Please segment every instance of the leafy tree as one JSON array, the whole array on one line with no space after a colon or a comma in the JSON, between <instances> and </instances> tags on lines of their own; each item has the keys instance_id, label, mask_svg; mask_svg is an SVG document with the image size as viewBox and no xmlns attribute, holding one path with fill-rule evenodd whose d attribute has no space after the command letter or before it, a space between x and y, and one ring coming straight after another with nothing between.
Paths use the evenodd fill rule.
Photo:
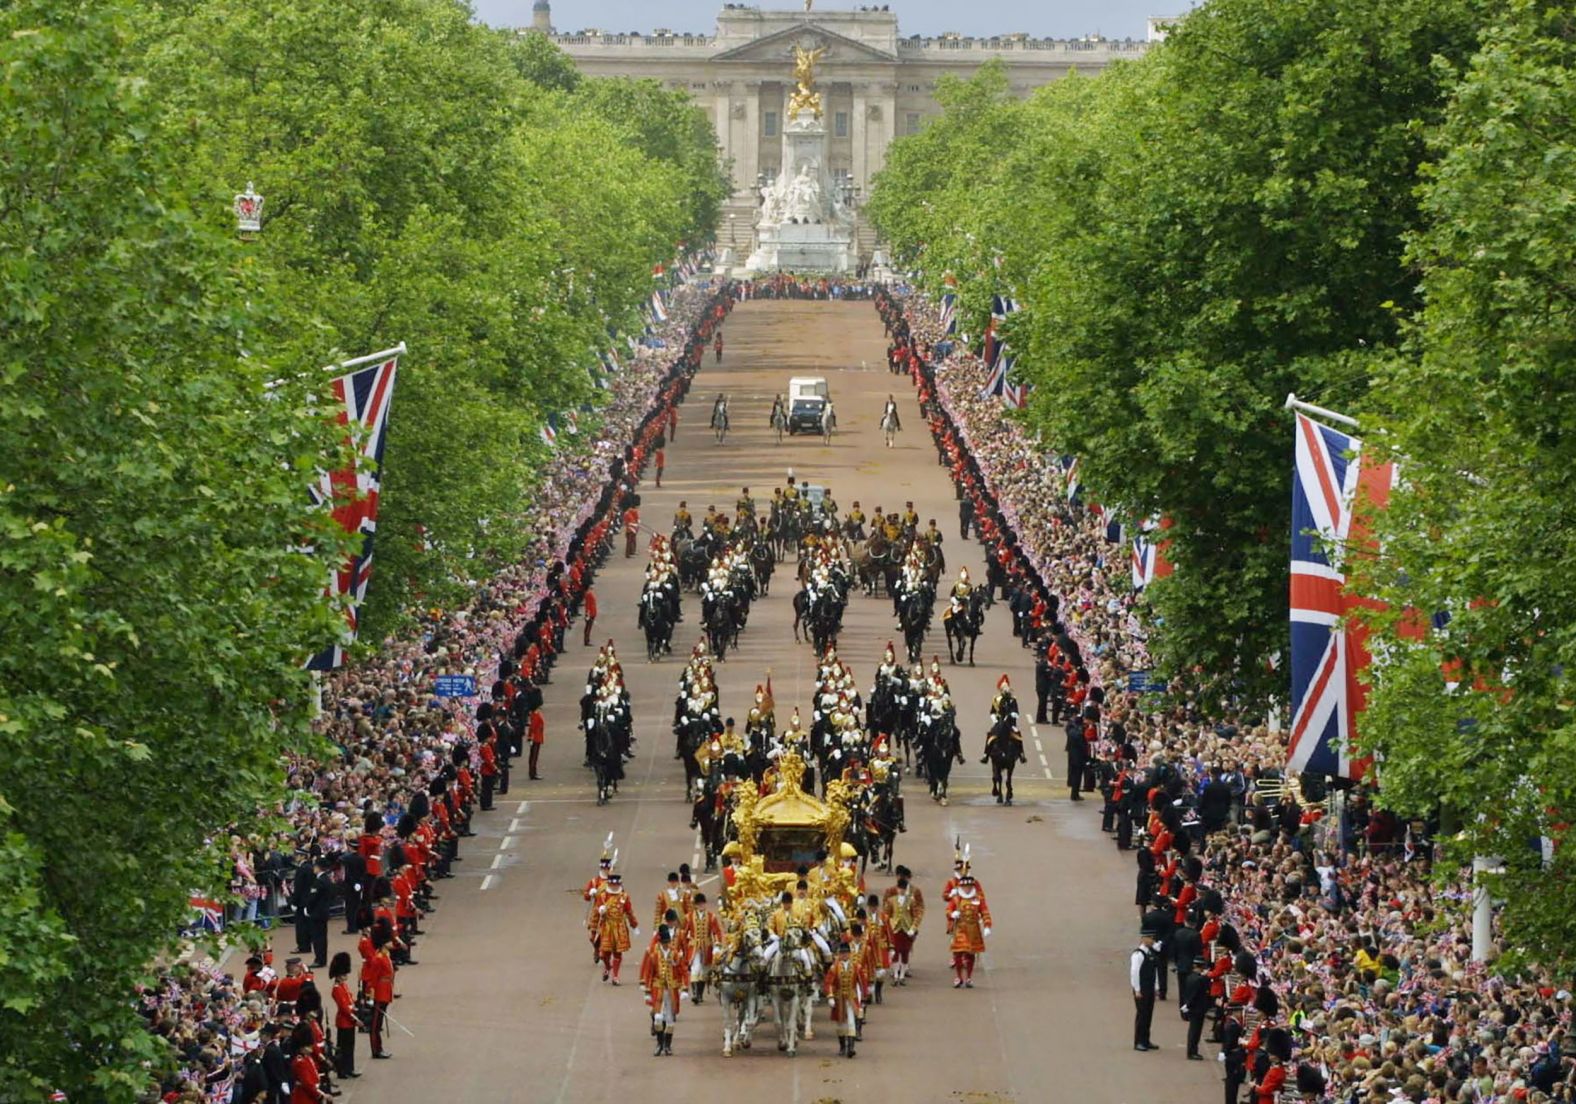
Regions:
<instances>
[{"instance_id":1,"label":"leafy tree","mask_svg":"<svg viewBox=\"0 0 1576 1104\"><path fill-rule=\"evenodd\" d=\"M282 365L236 344L259 320L245 306L258 297L236 243L211 231L169 185L180 178L169 118L149 85L120 68L128 50L127 3L67 5L21 0L0 13L0 285L0 636L0 761L0 1099L29 1100L56 1086L90 1099L130 1100L146 1086L140 1063L164 1057L141 1025L130 989L187 915L191 889L221 880L205 838L279 790L281 754L305 747L309 686L300 660L337 629L338 616L321 601L324 562L298 549L313 541L331 558L341 551L325 516L308 508L303 488L335 439L292 383L263 396Z\"/></svg>"},{"instance_id":2,"label":"leafy tree","mask_svg":"<svg viewBox=\"0 0 1576 1104\"><path fill-rule=\"evenodd\" d=\"M1516 949L1567 969L1576 959L1570 937L1576 866L1568 833L1576 803L1576 690L1576 587L1567 570L1571 533L1576 530L1576 380L1569 369L1576 350L1576 210L1569 185L1576 167L1576 21L1567 5L1520 0L1500 8L1430 144L1433 157L1420 198L1427 224L1412 237L1410 259L1423 273L1423 300L1407 355L1387 360L1377 375L1371 404L1382 416L1369 437L1398 456L1403 484L1377 523L1383 555L1354 557L1360 591L1387 598L1391 612L1377 618L1375 687L1362 725L1366 745L1381 753L1382 799L1404 813L1426 815L1443 802L1463 825L1462 852L1502 856L1505 927ZM1413 611L1449 613L1448 626L1417 636ZM1531 843L1543 835L1556 838L1552 870L1545 870Z\"/></svg>"},{"instance_id":3,"label":"leafy tree","mask_svg":"<svg viewBox=\"0 0 1576 1104\"><path fill-rule=\"evenodd\" d=\"M1165 43L1139 62L1113 67L1080 87L1049 89L1007 114L1008 127L978 144L945 147L953 168L916 167L899 142L888 174L906 174L904 202L936 207L931 217L890 217L892 203L873 203L911 251L919 229L931 234L923 263L932 282L941 272L934 244L942 240L971 310L1008 278L1030 309L1013 331L1023 371L1037 386L1029 418L1057 448L1080 455L1089 492L1134 517L1169 514L1176 574L1152 587L1151 601L1167 630L1155 637L1161 665L1174 673L1200 671L1220 687L1262 699L1282 692L1267 660L1286 646L1289 433L1278 407L1289 390L1345 407L1360 403L1375 354L1398 342L1398 314L1416 304L1415 276L1403 261L1403 237L1420 223L1414 191L1425 152L1420 124L1438 119L1455 78L1437 58L1465 60L1476 44L1480 2L1371 4L1355 0L1217 0L1189 15ZM1030 152L989 164L1003 133ZM972 257L947 226L974 236ZM981 256L994 248L1006 258L998 271ZM965 133L971 107L962 116L950 132Z\"/></svg>"}]
</instances>

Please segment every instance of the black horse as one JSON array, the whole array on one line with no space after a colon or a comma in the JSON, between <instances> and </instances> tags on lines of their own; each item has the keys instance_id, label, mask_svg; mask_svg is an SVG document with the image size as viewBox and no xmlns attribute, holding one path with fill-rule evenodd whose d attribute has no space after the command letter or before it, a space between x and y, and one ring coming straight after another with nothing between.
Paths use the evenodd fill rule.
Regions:
<instances>
[{"instance_id":1,"label":"black horse","mask_svg":"<svg viewBox=\"0 0 1576 1104\"><path fill-rule=\"evenodd\" d=\"M706 598L703 603L702 620L711 650L719 662L724 661L728 648L737 642L739 627L738 605L731 592L723 591Z\"/></svg>"},{"instance_id":2,"label":"black horse","mask_svg":"<svg viewBox=\"0 0 1576 1104\"><path fill-rule=\"evenodd\" d=\"M1020 744L1005 733L991 741L987 751L992 770L992 792L997 804L1013 805L1013 772L1019 760Z\"/></svg>"},{"instance_id":3,"label":"black horse","mask_svg":"<svg viewBox=\"0 0 1576 1104\"><path fill-rule=\"evenodd\" d=\"M913 663L919 660L933 614L934 591L923 583L911 590L900 589L900 596L897 600L898 618L903 634L909 662Z\"/></svg>"},{"instance_id":4,"label":"black horse","mask_svg":"<svg viewBox=\"0 0 1576 1104\"><path fill-rule=\"evenodd\" d=\"M944 806L948 803L948 790L951 766L955 762L962 764L964 760L961 748L961 737L952 713L948 712L926 726L922 759L931 797Z\"/></svg>"},{"instance_id":5,"label":"black horse","mask_svg":"<svg viewBox=\"0 0 1576 1104\"><path fill-rule=\"evenodd\" d=\"M588 745L592 765L596 779L598 805L606 804L617 791L619 781L624 777L622 752L614 726L603 722L599 717L593 717L588 730Z\"/></svg>"},{"instance_id":6,"label":"black horse","mask_svg":"<svg viewBox=\"0 0 1576 1104\"><path fill-rule=\"evenodd\" d=\"M668 604L660 588L648 584L642 593L639 604L638 622L645 634L648 662L656 662L662 655L671 653L671 642L674 626Z\"/></svg>"},{"instance_id":7,"label":"black horse","mask_svg":"<svg viewBox=\"0 0 1576 1104\"><path fill-rule=\"evenodd\" d=\"M762 541L755 541L750 548L749 559L754 572L760 597L768 597L770 580L775 567L776 558L768 544Z\"/></svg>"},{"instance_id":8,"label":"black horse","mask_svg":"<svg viewBox=\"0 0 1576 1104\"><path fill-rule=\"evenodd\" d=\"M948 642L949 656L954 663L962 663L966 649L969 665L974 666L974 653L977 640L984 627L986 593L980 588L973 588L966 597L950 605L943 619Z\"/></svg>"},{"instance_id":9,"label":"black horse","mask_svg":"<svg viewBox=\"0 0 1576 1104\"><path fill-rule=\"evenodd\" d=\"M727 819L725 804L721 793L722 771L720 764L713 763L699 794L696 798L692 808L691 827L698 829L701 839L706 871L710 872L716 869L717 862L725 843Z\"/></svg>"}]
</instances>

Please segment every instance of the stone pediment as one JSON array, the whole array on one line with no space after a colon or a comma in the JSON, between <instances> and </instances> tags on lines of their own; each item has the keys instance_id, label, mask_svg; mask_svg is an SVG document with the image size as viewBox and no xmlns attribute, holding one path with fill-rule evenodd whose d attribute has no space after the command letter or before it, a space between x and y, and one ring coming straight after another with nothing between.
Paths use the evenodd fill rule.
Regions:
<instances>
[{"instance_id":1,"label":"stone pediment","mask_svg":"<svg viewBox=\"0 0 1576 1104\"><path fill-rule=\"evenodd\" d=\"M819 64L831 68L851 63L895 63L899 60L895 54L876 48L811 22L806 22L796 26L785 28L717 54L708 60L716 62L791 63L795 45L807 48L825 47L827 52Z\"/></svg>"}]
</instances>

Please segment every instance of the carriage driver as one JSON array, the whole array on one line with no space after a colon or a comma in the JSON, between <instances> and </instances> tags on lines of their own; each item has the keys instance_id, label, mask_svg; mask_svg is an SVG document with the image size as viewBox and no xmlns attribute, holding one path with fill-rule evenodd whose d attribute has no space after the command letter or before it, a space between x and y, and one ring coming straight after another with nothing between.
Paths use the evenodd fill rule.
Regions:
<instances>
[{"instance_id":1,"label":"carriage driver","mask_svg":"<svg viewBox=\"0 0 1576 1104\"><path fill-rule=\"evenodd\" d=\"M1027 763L1021 733L1018 728L1018 704L1011 690L1009 676L1003 673L997 684L998 692L992 701L990 708L991 725L985 745L985 753L979 762L984 763L989 761L991 747L997 739L1009 739L1015 742L1020 763Z\"/></svg>"}]
</instances>

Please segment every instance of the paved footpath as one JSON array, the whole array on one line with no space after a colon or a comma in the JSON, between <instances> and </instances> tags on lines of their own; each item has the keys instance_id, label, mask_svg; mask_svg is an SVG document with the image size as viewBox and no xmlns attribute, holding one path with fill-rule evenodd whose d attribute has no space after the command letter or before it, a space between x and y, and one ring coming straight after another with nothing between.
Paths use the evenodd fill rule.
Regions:
<instances>
[{"instance_id":1,"label":"paved footpath","mask_svg":"<svg viewBox=\"0 0 1576 1104\"><path fill-rule=\"evenodd\" d=\"M645 558L623 559L622 539L595 586L602 612L594 642L615 638L633 698L638 744L622 792L608 807L596 808L576 726L579 693L593 654L580 647L578 622L547 694L543 782L526 783L523 762L494 812L479 815L456 879L445 883L416 967L401 972L394 1014L416 1037L392 1033L392 1062L370 1062L360 1039L362 1077L342 1098L350 1104L527 1101L711 1104L747 1100L812 1104L863 1101L1094 1104L1190 1104L1219 1098L1217 1064L1185 1062L1175 1001L1157 1006L1154 1053L1133 1052L1126 955L1138 938L1131 865L1099 831L1096 803L1071 804L1062 785L1062 730L1032 732L1013 808L996 806L980 756L987 708L997 677L1007 671L1032 717L1032 667L1000 605L989 616L973 668L947 669L965 735L966 766L954 768L951 806L934 805L917 779L906 783L909 832L899 837L896 858L912 868L932 910L917 942L914 980L872 1010L857 1059L840 1059L832 1031L823 1030L791 1061L767 1044L724 1060L716 1004L684 1009L671 1058L654 1059L635 975L663 877L696 852L669 723L682 657L697 638L698 600L687 595L673 659L647 665L634 615ZM884 335L872 304L787 301L742 304L725 327L725 359L717 366L709 352L668 452L664 487L642 486L644 519L666 529L681 497L699 518L709 503L730 510L743 485L762 503L788 473L831 488L840 507L901 509L907 499L946 533L947 587L961 562L982 580L980 548L958 540L956 500L917 411L909 383L886 372ZM792 562L754 609L740 649L718 668L723 711L743 722L754 686L772 673L780 724L799 703L808 724L813 657L791 634ZM581 891L611 830L643 929L620 989L602 984L584 939ZM994 935L972 990L952 990L939 896L959 834L967 841L995 917ZM772 395L796 375L827 375L842 424L833 442L788 437L778 446L766 424ZM853 596L839 650L867 692L884 643L899 636L889 601ZM728 393L736 430L719 446L704 425L717 392ZM877 423L887 394L897 395L905 428L895 449L885 449ZM891 884L871 871L870 890Z\"/></svg>"}]
</instances>

